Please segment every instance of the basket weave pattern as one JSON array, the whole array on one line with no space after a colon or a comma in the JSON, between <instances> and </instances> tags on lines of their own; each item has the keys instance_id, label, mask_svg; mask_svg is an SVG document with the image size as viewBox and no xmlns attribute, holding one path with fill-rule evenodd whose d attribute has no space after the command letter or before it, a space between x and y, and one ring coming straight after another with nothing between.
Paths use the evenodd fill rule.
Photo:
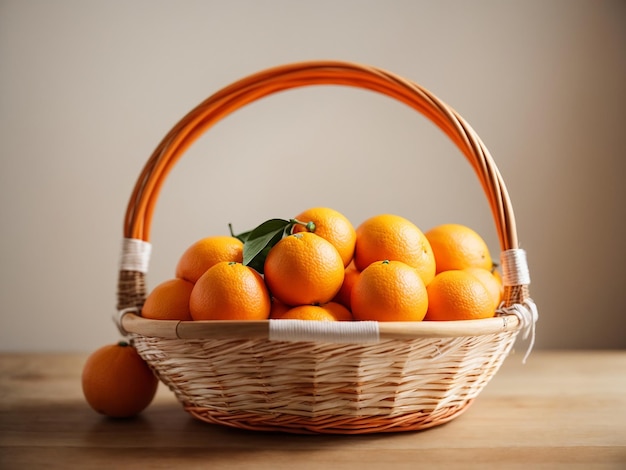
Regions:
<instances>
[{"instance_id":1,"label":"basket weave pattern","mask_svg":"<svg viewBox=\"0 0 626 470\"><path fill-rule=\"evenodd\" d=\"M253 429L272 429L276 420L296 432L342 431L355 433L397 428L418 429L455 417L475 398L501 365L514 341L514 331L476 337L442 338L423 340L389 340L370 345L345 344L341 345L311 342L272 342L265 340L227 339L210 341L166 339L134 335L134 342L139 352L152 366L165 384L171 388L188 411L206 421Z\"/></svg>"},{"instance_id":2,"label":"basket weave pattern","mask_svg":"<svg viewBox=\"0 0 626 470\"><path fill-rule=\"evenodd\" d=\"M497 371L511 349L523 324L513 315L492 319L461 322L416 322L412 324L380 325L380 339L374 342L328 342L316 337L309 340L275 341L267 333L270 322L233 322L230 326L217 322L174 322L139 319L138 315L146 295L144 263L127 263L123 251L118 288L118 326L130 335L137 350L164 383L170 388L187 411L200 420L246 429L284 431L298 433L366 433L425 429L446 422L463 413ZM217 121L246 104L273 93L302 86L330 84L352 86L382 93L410 106L431 120L455 143L473 167L482 185L490 205L503 254L518 254L517 234L511 204L503 181L490 155L471 127L453 110L417 84L380 69L345 62L309 62L268 69L236 82L214 94L186 115L162 141L144 167L129 201L124 228L125 241L137 242L138 247L149 245L151 219L160 189L169 171L189 146ZM505 290L503 308L514 307L528 301L527 276L518 277L515 272L504 272Z\"/></svg>"}]
</instances>

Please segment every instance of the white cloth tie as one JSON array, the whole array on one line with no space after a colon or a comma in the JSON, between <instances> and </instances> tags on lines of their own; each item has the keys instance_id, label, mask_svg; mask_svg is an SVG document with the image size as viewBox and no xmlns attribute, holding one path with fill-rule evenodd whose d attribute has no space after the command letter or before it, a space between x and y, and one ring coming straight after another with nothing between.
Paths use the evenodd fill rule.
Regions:
<instances>
[{"instance_id":1,"label":"white cloth tie","mask_svg":"<svg viewBox=\"0 0 626 470\"><path fill-rule=\"evenodd\" d=\"M359 344L370 343L375 343L379 341L379 333L378 322L373 321L343 322L334 322L286 319L274 320L270 318L269 325L269 339L272 341L292 341L290 342L305 341L335 343L355 343Z\"/></svg>"},{"instance_id":2,"label":"white cloth tie","mask_svg":"<svg viewBox=\"0 0 626 470\"><path fill-rule=\"evenodd\" d=\"M530 342L522 362L525 363L533 348L535 340L535 325L538 319L538 310L533 300L529 298L524 301L520 304L518 303L508 307L501 306L497 311L497 315L514 315L519 319L523 333L522 337L525 341L530 334Z\"/></svg>"},{"instance_id":3,"label":"white cloth tie","mask_svg":"<svg viewBox=\"0 0 626 470\"><path fill-rule=\"evenodd\" d=\"M139 239L125 238L122 241L122 249L120 261L120 270L141 272L142 273L147 273L151 252L151 243Z\"/></svg>"},{"instance_id":4,"label":"white cloth tie","mask_svg":"<svg viewBox=\"0 0 626 470\"><path fill-rule=\"evenodd\" d=\"M526 254L525 250L518 248L506 250L502 252L500 257L502 268L503 286L526 286L531 284ZM530 334L531 340L522 362L525 363L534 345L535 339L535 324L538 319L538 311L533 299L527 299L524 301L513 305L509 307L500 307L497 311L497 315L515 315L520 321L523 333L524 341Z\"/></svg>"},{"instance_id":5,"label":"white cloth tie","mask_svg":"<svg viewBox=\"0 0 626 470\"><path fill-rule=\"evenodd\" d=\"M510 286L531 285L530 277L525 250L517 248L519 249L510 249L502 252L500 258L502 267L503 285L506 286Z\"/></svg>"}]
</instances>

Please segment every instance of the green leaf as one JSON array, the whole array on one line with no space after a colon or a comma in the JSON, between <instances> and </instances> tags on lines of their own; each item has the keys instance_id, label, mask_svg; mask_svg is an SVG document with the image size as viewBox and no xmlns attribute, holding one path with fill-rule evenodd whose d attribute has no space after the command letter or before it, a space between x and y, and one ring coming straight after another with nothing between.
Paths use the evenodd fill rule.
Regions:
<instances>
[{"instance_id":1,"label":"green leaf","mask_svg":"<svg viewBox=\"0 0 626 470\"><path fill-rule=\"evenodd\" d=\"M292 222L281 219L270 219L257 227L248 233L244 242L243 255L243 264L252 267L262 273L263 271L262 266L269 250L273 246L282 239L287 230L291 228Z\"/></svg>"},{"instance_id":2,"label":"green leaf","mask_svg":"<svg viewBox=\"0 0 626 470\"><path fill-rule=\"evenodd\" d=\"M262 274L264 273L264 266L267 255L272 247L267 245L263 250L252 259L247 265Z\"/></svg>"}]
</instances>

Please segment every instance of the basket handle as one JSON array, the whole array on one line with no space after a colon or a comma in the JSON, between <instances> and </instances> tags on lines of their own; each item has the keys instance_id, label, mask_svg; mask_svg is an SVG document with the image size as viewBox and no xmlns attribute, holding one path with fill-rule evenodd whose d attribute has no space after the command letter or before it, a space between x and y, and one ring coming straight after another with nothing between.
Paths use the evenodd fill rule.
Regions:
<instances>
[{"instance_id":1,"label":"basket handle","mask_svg":"<svg viewBox=\"0 0 626 470\"><path fill-rule=\"evenodd\" d=\"M521 304L528 299L529 280L525 253L519 249L514 213L504 181L488 150L475 132L459 114L427 90L415 83L380 68L347 62L329 61L312 61L285 65L264 70L237 81L215 93L193 109L177 123L163 139L146 163L135 185L128 204L124 222L124 241L118 289L118 309L140 309L145 298L145 275L150 252L150 237L151 221L160 190L168 174L183 153L211 126L243 106L272 94L289 89L314 85L342 85L360 88L384 94L413 108L438 126L457 146L469 162L477 175L489 203L502 251L503 277L505 286L504 303L506 307Z\"/></svg>"}]
</instances>

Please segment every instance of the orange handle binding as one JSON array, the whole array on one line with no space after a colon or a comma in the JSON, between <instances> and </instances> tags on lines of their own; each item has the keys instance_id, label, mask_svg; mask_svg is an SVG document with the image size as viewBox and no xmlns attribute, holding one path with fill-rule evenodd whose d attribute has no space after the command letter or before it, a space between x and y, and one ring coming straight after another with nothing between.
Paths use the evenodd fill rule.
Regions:
<instances>
[{"instance_id":1,"label":"orange handle binding","mask_svg":"<svg viewBox=\"0 0 626 470\"><path fill-rule=\"evenodd\" d=\"M502 251L518 247L515 219L504 181L487 149L472 128L450 107L419 85L382 69L353 63L330 61L316 61L285 65L259 72L238 81L215 93L184 116L164 138L145 165L130 198L124 224L124 237L149 241L152 216L161 187L170 170L186 150L209 128L218 121L247 104L274 93L294 88L315 85L342 85L366 89L386 95L406 104L421 113L439 127L458 147L473 167L488 199L495 223Z\"/></svg>"}]
</instances>

